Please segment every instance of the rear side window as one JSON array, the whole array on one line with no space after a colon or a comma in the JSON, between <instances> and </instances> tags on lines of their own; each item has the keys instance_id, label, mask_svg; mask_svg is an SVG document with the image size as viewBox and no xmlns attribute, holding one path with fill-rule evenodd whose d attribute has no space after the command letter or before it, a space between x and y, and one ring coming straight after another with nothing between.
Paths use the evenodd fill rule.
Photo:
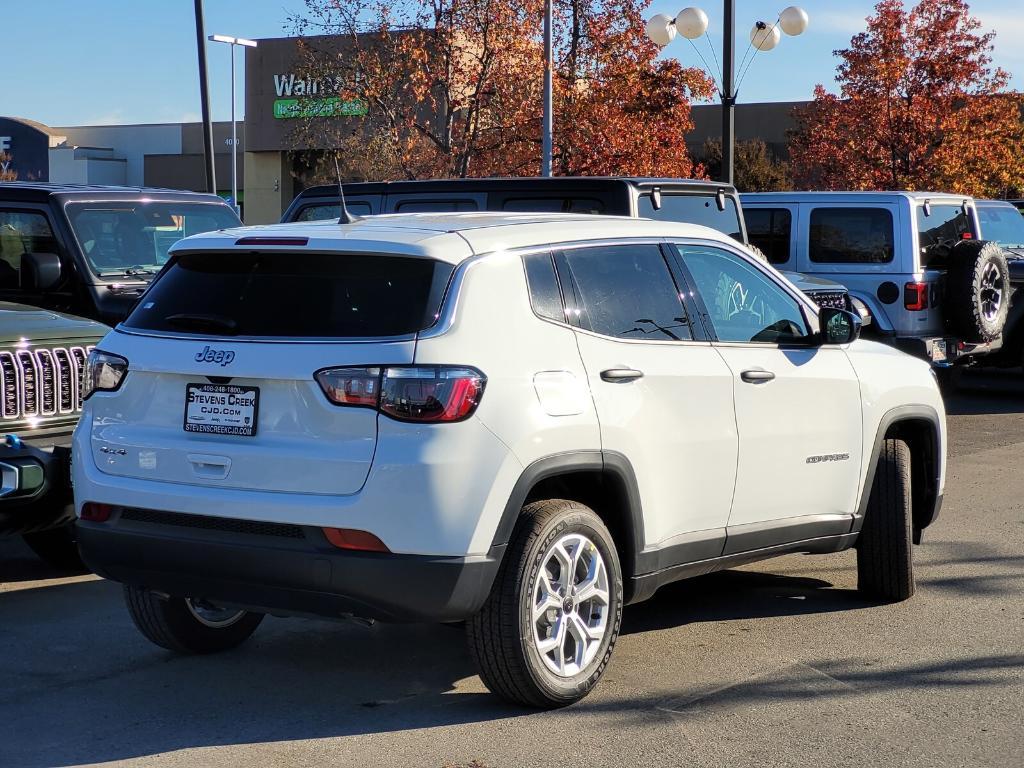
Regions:
<instances>
[{"instance_id":1,"label":"rear side window","mask_svg":"<svg viewBox=\"0 0 1024 768\"><path fill-rule=\"evenodd\" d=\"M861 264L889 263L894 259L894 246L893 219L890 211L882 208L815 208L810 213L809 254L811 261L816 263Z\"/></svg>"},{"instance_id":2,"label":"rear side window","mask_svg":"<svg viewBox=\"0 0 1024 768\"><path fill-rule=\"evenodd\" d=\"M340 216L340 204L319 204L304 206L293 221L316 221L333 219L337 220ZM372 211L368 202L346 199L346 208L352 215L371 215Z\"/></svg>"},{"instance_id":3,"label":"rear side window","mask_svg":"<svg viewBox=\"0 0 1024 768\"><path fill-rule=\"evenodd\" d=\"M649 340L675 340L692 339L689 322L680 299L679 292L659 247L653 244L635 244L572 249L564 252L576 293L581 327L603 335L626 339Z\"/></svg>"},{"instance_id":4,"label":"rear side window","mask_svg":"<svg viewBox=\"0 0 1024 768\"><path fill-rule=\"evenodd\" d=\"M945 256L948 252L948 247L963 239L964 234L974 236L969 215L964 206L956 204L929 204L930 215L926 216L923 205L916 208L916 219L919 238L920 260L922 266L927 266L933 258Z\"/></svg>"},{"instance_id":5,"label":"rear side window","mask_svg":"<svg viewBox=\"0 0 1024 768\"><path fill-rule=\"evenodd\" d=\"M402 213L435 212L447 212L478 211L477 202L471 199L454 199L430 200L411 199L398 202L395 208L395 212Z\"/></svg>"},{"instance_id":6,"label":"rear side window","mask_svg":"<svg viewBox=\"0 0 1024 768\"><path fill-rule=\"evenodd\" d=\"M41 213L30 211L0 210L0 288L19 288L20 282L21 256L27 253L43 253L58 254L58 244L46 217Z\"/></svg>"},{"instance_id":7,"label":"rear side window","mask_svg":"<svg viewBox=\"0 0 1024 768\"><path fill-rule=\"evenodd\" d=\"M662 193L660 208L655 209L650 194L640 195L638 202L638 216L645 218L695 224L706 226L728 235L739 241L743 242L742 229L736 202L732 197L726 196L724 210L719 211L714 194L672 194Z\"/></svg>"},{"instance_id":8,"label":"rear side window","mask_svg":"<svg viewBox=\"0 0 1024 768\"><path fill-rule=\"evenodd\" d=\"M561 296L551 255L547 252L527 255L524 259L531 301L534 311L541 317L561 322L565 320Z\"/></svg>"},{"instance_id":9,"label":"rear side window","mask_svg":"<svg viewBox=\"0 0 1024 768\"><path fill-rule=\"evenodd\" d=\"M433 325L454 266L429 259L373 255L238 252L183 254L172 262L125 321L126 327L147 330L267 337L320 338L388 337L413 333Z\"/></svg>"},{"instance_id":10,"label":"rear side window","mask_svg":"<svg viewBox=\"0 0 1024 768\"><path fill-rule=\"evenodd\" d=\"M744 211L749 241L764 252L770 264L783 264L789 261L792 223L792 216L790 210L783 208L746 208Z\"/></svg>"},{"instance_id":11,"label":"rear side window","mask_svg":"<svg viewBox=\"0 0 1024 768\"><path fill-rule=\"evenodd\" d=\"M553 197L539 198L509 198L502 203L502 210L512 212L554 212L602 214L606 208L600 200L593 198L573 198Z\"/></svg>"}]
</instances>

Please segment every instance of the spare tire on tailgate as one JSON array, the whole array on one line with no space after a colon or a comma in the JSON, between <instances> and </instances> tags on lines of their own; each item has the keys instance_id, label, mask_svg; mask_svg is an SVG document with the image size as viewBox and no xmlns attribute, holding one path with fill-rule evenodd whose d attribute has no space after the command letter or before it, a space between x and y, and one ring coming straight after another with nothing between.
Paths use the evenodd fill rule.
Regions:
<instances>
[{"instance_id":1,"label":"spare tire on tailgate","mask_svg":"<svg viewBox=\"0 0 1024 768\"><path fill-rule=\"evenodd\" d=\"M1010 281L1006 257L999 245L993 242L966 240L958 242L952 247L948 260L945 309L950 328L969 342L987 342L999 338L1008 314Z\"/></svg>"}]
</instances>

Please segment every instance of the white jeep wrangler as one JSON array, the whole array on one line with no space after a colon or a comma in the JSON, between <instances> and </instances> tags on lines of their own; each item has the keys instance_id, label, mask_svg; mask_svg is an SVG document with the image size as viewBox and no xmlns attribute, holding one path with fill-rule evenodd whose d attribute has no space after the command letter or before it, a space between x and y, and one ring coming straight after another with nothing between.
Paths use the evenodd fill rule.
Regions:
<instances>
[{"instance_id":1,"label":"white jeep wrangler","mask_svg":"<svg viewBox=\"0 0 1024 768\"><path fill-rule=\"evenodd\" d=\"M156 644L180 652L212 652L236 646L252 633L265 613L465 623L471 651L490 690L519 703L548 708L586 696L608 665L624 606L677 579L791 552L830 553L857 546L859 587L884 600L904 600L914 592L911 545L938 514L944 482L946 433L943 403L927 363L858 337L858 320L845 310L818 307L732 239L705 227L626 218L535 214L412 214L222 231L185 239L130 316L89 357L86 406L74 440L74 480L82 557L97 573L124 583L127 604L140 631Z\"/></svg>"}]
</instances>

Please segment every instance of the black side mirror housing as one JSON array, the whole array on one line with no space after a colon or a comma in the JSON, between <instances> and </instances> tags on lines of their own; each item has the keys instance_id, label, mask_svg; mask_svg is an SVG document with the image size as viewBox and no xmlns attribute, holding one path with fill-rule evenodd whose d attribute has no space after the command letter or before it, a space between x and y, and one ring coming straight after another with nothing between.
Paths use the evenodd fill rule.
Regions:
<instances>
[{"instance_id":1,"label":"black side mirror housing","mask_svg":"<svg viewBox=\"0 0 1024 768\"><path fill-rule=\"evenodd\" d=\"M44 291L52 289L60 283L62 275L61 261L57 254L41 252L39 253L24 253L21 258L21 285L22 289Z\"/></svg>"},{"instance_id":2,"label":"black side mirror housing","mask_svg":"<svg viewBox=\"0 0 1024 768\"><path fill-rule=\"evenodd\" d=\"M858 315L846 310L827 307L822 307L819 313L820 339L822 344L839 345L851 343L859 337L862 324Z\"/></svg>"}]
</instances>

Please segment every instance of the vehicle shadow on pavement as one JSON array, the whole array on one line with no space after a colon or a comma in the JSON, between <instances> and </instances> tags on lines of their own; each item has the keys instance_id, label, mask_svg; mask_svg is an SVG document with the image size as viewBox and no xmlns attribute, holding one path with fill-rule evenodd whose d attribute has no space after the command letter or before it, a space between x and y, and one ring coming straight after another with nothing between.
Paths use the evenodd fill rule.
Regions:
<instances>
[{"instance_id":1,"label":"vehicle shadow on pavement","mask_svg":"<svg viewBox=\"0 0 1024 768\"><path fill-rule=\"evenodd\" d=\"M947 413L952 416L1015 413L1024 412L1024 374L1017 370L1008 371L968 371L961 376L959 388L952 392L943 392Z\"/></svg>"},{"instance_id":2,"label":"vehicle shadow on pavement","mask_svg":"<svg viewBox=\"0 0 1024 768\"><path fill-rule=\"evenodd\" d=\"M831 583L812 577L802 577L743 570L728 570L670 584L659 590L651 600L629 607L624 613L622 633L627 634L680 626L689 623L826 613L867 608L878 604L852 589L834 588Z\"/></svg>"},{"instance_id":3,"label":"vehicle shadow on pavement","mask_svg":"<svg viewBox=\"0 0 1024 768\"><path fill-rule=\"evenodd\" d=\"M371 626L300 619L267 619L248 644L232 652L210 656L181 657L152 646L136 632L122 603L119 585L92 580L0 593L0 623L8 653L0 658L0 718L8 735L0 741L0 765L29 768L89 764L154 756L185 749L357 736L531 717L573 718L592 713L615 713L617 728L635 718L638 725L648 722L653 709L684 717L710 708L737 708L754 703L828 696L846 697L880 690L933 686L1001 684L1008 670L1024 667L1024 656L973 657L942 664L879 668L862 659L832 659L812 665L794 664L753 680L722 680L715 686L683 688L648 696L596 696L560 714L544 715L505 704L483 691L465 647L458 627L375 625ZM853 610L874 605L850 589L836 589L819 578L733 570L667 586L650 602L626 608L623 631L626 635L692 623Z\"/></svg>"}]
</instances>

